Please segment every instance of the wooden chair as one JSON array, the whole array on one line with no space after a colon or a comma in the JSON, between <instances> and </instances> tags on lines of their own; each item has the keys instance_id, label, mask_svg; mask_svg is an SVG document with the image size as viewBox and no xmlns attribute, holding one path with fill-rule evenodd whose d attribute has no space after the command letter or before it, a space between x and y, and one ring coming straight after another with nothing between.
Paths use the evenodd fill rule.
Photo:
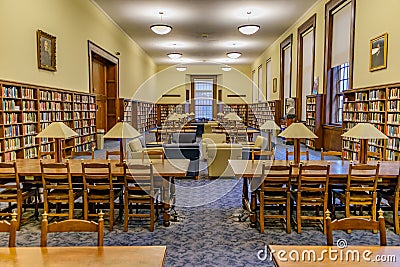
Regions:
<instances>
[{"instance_id":1,"label":"wooden chair","mask_svg":"<svg viewBox=\"0 0 400 267\"><path fill-rule=\"evenodd\" d=\"M109 228L111 232L113 230L114 218L114 203L115 199L119 197L122 193L122 189L116 189L114 190L112 177L111 172L111 163L86 163L82 160L81 164L82 168L84 188L83 194L84 198L84 220L88 220L88 216L89 217L97 216L97 213L89 213L90 204L97 205L95 204L109 203L109 213L104 215L109 215ZM119 205L121 210L122 201L120 201Z\"/></svg>"},{"instance_id":2,"label":"wooden chair","mask_svg":"<svg viewBox=\"0 0 400 267\"><path fill-rule=\"evenodd\" d=\"M301 234L302 220L320 220L323 224L323 230L326 234L325 215L325 211L328 206L328 195L329 177L330 165L328 161L328 165L304 165L300 163L297 192L293 192L293 197L296 202L297 233ZM307 214L302 214L302 206L312 206L316 208L315 215ZM319 210L322 206L322 217L319 213Z\"/></svg>"},{"instance_id":3,"label":"wooden chair","mask_svg":"<svg viewBox=\"0 0 400 267\"><path fill-rule=\"evenodd\" d=\"M258 150L252 149L252 161L254 161L256 156L257 156L261 159L262 158L268 158L266 159L271 160L273 159L275 154L274 150L270 151L262 150Z\"/></svg>"},{"instance_id":4,"label":"wooden chair","mask_svg":"<svg viewBox=\"0 0 400 267\"><path fill-rule=\"evenodd\" d=\"M324 151L322 147L321 150L321 160L325 160L325 157L328 156L335 156L340 157L343 162L344 160L344 156L342 151Z\"/></svg>"},{"instance_id":5,"label":"wooden chair","mask_svg":"<svg viewBox=\"0 0 400 267\"><path fill-rule=\"evenodd\" d=\"M397 180L397 184L394 190L382 190L381 196L386 199L389 203L392 208L393 206L393 216L394 230L396 234L400 234L400 223L399 216L400 196L400 169L399 167L399 172Z\"/></svg>"},{"instance_id":6,"label":"wooden chair","mask_svg":"<svg viewBox=\"0 0 400 267\"><path fill-rule=\"evenodd\" d=\"M142 151L142 161L146 158L144 157L150 158L148 157L159 156L162 160L163 163L165 158L165 157L163 148L154 148L148 149L144 148Z\"/></svg>"},{"instance_id":7,"label":"wooden chair","mask_svg":"<svg viewBox=\"0 0 400 267\"><path fill-rule=\"evenodd\" d=\"M94 153L95 147L92 147L91 151L75 151L75 149L74 149L72 154L72 158L81 157L91 157L91 159L94 159L94 155L96 155ZM105 156L108 157L108 155ZM107 150L106 153L107 155Z\"/></svg>"},{"instance_id":8,"label":"wooden chair","mask_svg":"<svg viewBox=\"0 0 400 267\"><path fill-rule=\"evenodd\" d=\"M9 247L15 247L16 245L16 233L18 225L17 224L17 213L13 212L11 216L11 218L12 218L10 222L4 221L6 220L0 221L0 232L9 232Z\"/></svg>"},{"instance_id":9,"label":"wooden chair","mask_svg":"<svg viewBox=\"0 0 400 267\"><path fill-rule=\"evenodd\" d=\"M155 209L157 209L157 215L158 213L158 198L159 190L154 188L153 165L152 164L146 165L125 164L124 165L124 232L128 231L128 226L129 218L133 217L136 218L150 218L150 231L153 232L156 215ZM139 209L149 209L149 213L139 213ZM132 205L134 205L136 209L136 213L133 212Z\"/></svg>"},{"instance_id":10,"label":"wooden chair","mask_svg":"<svg viewBox=\"0 0 400 267\"><path fill-rule=\"evenodd\" d=\"M69 162L68 160L64 163L44 163L41 159L40 163L42 176L43 193L44 205L44 212L49 216L65 216L72 220L74 209L74 201L82 196L82 190L74 190L72 185L72 181ZM61 213L60 206L64 203L68 204L68 213ZM49 208L49 204L56 204L56 209L55 213L50 213Z\"/></svg>"},{"instance_id":11,"label":"wooden chair","mask_svg":"<svg viewBox=\"0 0 400 267\"><path fill-rule=\"evenodd\" d=\"M0 177L0 189L2 189L0 192L0 202L12 204L12 203L16 203L17 207L17 229L19 229L21 224L23 209L23 204L27 199L31 197L35 197L36 201L35 214L39 213L38 212L37 201L37 195L38 191L34 189L30 189L28 190L21 188L21 184L19 180L19 176L15 160L14 162L0 163L0 170L1 168ZM13 212L9 209L2 209L0 212L0 216L11 216Z\"/></svg>"},{"instance_id":12,"label":"wooden chair","mask_svg":"<svg viewBox=\"0 0 400 267\"><path fill-rule=\"evenodd\" d=\"M379 151L374 152L372 151L367 151L367 159L370 160L375 160L382 161L383 159L382 153Z\"/></svg>"},{"instance_id":13,"label":"wooden chair","mask_svg":"<svg viewBox=\"0 0 400 267\"><path fill-rule=\"evenodd\" d=\"M112 151L106 150L106 159L110 159L110 156L116 156L120 157L121 155L120 156L120 151L118 150Z\"/></svg>"},{"instance_id":14,"label":"wooden chair","mask_svg":"<svg viewBox=\"0 0 400 267\"><path fill-rule=\"evenodd\" d=\"M308 149L305 151L300 151L300 157L303 156L305 156L307 161L309 160L309 153ZM288 151L287 147L286 150L286 160L290 160L289 159L290 156L294 157L294 151Z\"/></svg>"},{"instance_id":15,"label":"wooden chair","mask_svg":"<svg viewBox=\"0 0 400 267\"><path fill-rule=\"evenodd\" d=\"M260 233L264 233L264 219L270 219L268 218L278 219L282 219L286 221L286 229L287 233L291 233L291 206L291 183L292 165L288 166L267 166L263 163L262 171L260 193L259 192L260 212L259 218L260 224ZM271 214L269 215L265 214L265 207L275 206L280 206L285 205L286 210L284 215L280 210L280 213L275 215Z\"/></svg>"},{"instance_id":16,"label":"wooden chair","mask_svg":"<svg viewBox=\"0 0 400 267\"><path fill-rule=\"evenodd\" d=\"M98 239L97 246L103 246L104 232L104 224L103 213L101 212L97 215L99 219L98 223L91 221L74 219L70 219L58 222L53 222L55 223L48 224L47 213L44 213L43 215L41 227L41 236L40 247L47 247L47 234L55 232L98 232Z\"/></svg>"},{"instance_id":17,"label":"wooden chair","mask_svg":"<svg viewBox=\"0 0 400 267\"><path fill-rule=\"evenodd\" d=\"M378 181L378 177L380 164L379 161L376 165L360 164L358 165L350 164L348 174L345 193L337 193L336 196L342 203L345 203L345 217L349 218L354 216L362 218L371 218L374 222L376 218L377 192L376 192ZM359 206L361 207L359 215L351 215L350 210L350 206ZM364 215L363 214L362 206L371 206L370 214Z\"/></svg>"},{"instance_id":18,"label":"wooden chair","mask_svg":"<svg viewBox=\"0 0 400 267\"><path fill-rule=\"evenodd\" d=\"M379 216L378 221L373 220L369 219L359 218L345 218L338 220L331 221L330 213L328 209L326 212L327 238L327 246L333 246L333 230L365 230L380 231L380 246L386 246L387 242L386 241L386 234L385 223L382 210L379 211Z\"/></svg>"}]
</instances>

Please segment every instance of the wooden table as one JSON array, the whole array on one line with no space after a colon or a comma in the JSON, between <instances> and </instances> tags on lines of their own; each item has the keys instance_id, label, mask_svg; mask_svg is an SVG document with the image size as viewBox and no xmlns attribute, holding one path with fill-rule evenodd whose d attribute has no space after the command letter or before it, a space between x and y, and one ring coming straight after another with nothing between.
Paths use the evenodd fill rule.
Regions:
<instances>
[{"instance_id":1,"label":"wooden table","mask_svg":"<svg viewBox=\"0 0 400 267\"><path fill-rule=\"evenodd\" d=\"M299 266L345 266L343 265L360 267L363 266L367 267L378 266L399 266L400 258L400 246L351 246L341 249L336 246L298 246L276 245L268 245L268 253L261 253L260 255L263 256L267 254L267 260L271 256L275 265L280 267ZM357 256L359 256L359 260L357 260ZM343 256L341 261L341 255Z\"/></svg>"},{"instance_id":2,"label":"wooden table","mask_svg":"<svg viewBox=\"0 0 400 267\"><path fill-rule=\"evenodd\" d=\"M256 213L256 207L257 203L256 196L256 191L261 183L262 164L279 166L288 165L290 161L282 160L234 160L229 160L229 163L232 168L234 173L237 178L243 178L242 203L244 208L250 211L250 216L251 226L255 227L257 222ZM346 184L348 170L350 162L349 161L335 160L330 161L330 172L329 183L332 185L342 185ZM400 161L382 161L381 164L379 174L380 179L379 184L396 184L400 165ZM326 165L328 161L314 160L308 161L301 161L305 164L309 164ZM295 183L298 175L298 167L294 167L292 174L292 177ZM251 200L248 199L249 188L248 186L250 182ZM372 161L368 164L376 164L376 161Z\"/></svg>"},{"instance_id":3,"label":"wooden table","mask_svg":"<svg viewBox=\"0 0 400 267\"><path fill-rule=\"evenodd\" d=\"M166 129L162 129L156 128L158 129L153 129L148 132L153 133L155 133L157 142L161 142L166 140L161 140L161 135L164 133L171 133L169 134L176 133L180 133L178 132L187 133L195 133L197 132L196 129L188 128L180 129L179 131L170 129L167 131Z\"/></svg>"},{"instance_id":4,"label":"wooden table","mask_svg":"<svg viewBox=\"0 0 400 267\"><path fill-rule=\"evenodd\" d=\"M169 227L170 221L170 206L172 201L174 201L175 192L174 177L185 177L189 166L190 160L186 159L166 159L163 161L160 159L152 159L154 176L161 178L156 180L163 188L163 208L164 210L163 215L164 225ZM16 159L18 173L20 177L20 181L23 183L41 183L41 177L40 160L36 159ZM82 176L81 159L69 159L71 175L73 178L73 182L82 183ZM111 171L117 182L123 183L123 167L117 167L118 160L111 160L112 167ZM138 164L149 163L149 160L133 159L129 159L127 163ZM84 162L91 162L106 163L109 161L105 159L85 159ZM44 162L53 162L55 161L50 159L48 160L44 160Z\"/></svg>"},{"instance_id":5,"label":"wooden table","mask_svg":"<svg viewBox=\"0 0 400 267\"><path fill-rule=\"evenodd\" d=\"M128 246L124 247L112 246L107 247L27 247L5 248L0 248L0 266L5 267L27 266L32 267L46 266L57 267L89 266L94 267L98 266L123 267L133 266L138 267L163 266L164 260L166 253L166 246Z\"/></svg>"},{"instance_id":6,"label":"wooden table","mask_svg":"<svg viewBox=\"0 0 400 267\"><path fill-rule=\"evenodd\" d=\"M261 132L258 130L252 129L248 129L247 128L246 133L248 137L248 140L251 141L253 137L253 134ZM228 135L230 134L230 130L217 128L213 128L212 131L214 133L226 133L224 134Z\"/></svg>"}]
</instances>

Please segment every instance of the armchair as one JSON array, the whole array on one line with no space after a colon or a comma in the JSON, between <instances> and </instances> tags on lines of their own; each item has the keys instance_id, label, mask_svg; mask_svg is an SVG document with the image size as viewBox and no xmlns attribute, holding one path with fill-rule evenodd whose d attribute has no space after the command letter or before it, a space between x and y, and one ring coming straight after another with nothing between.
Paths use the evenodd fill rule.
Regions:
<instances>
[{"instance_id":1,"label":"armchair","mask_svg":"<svg viewBox=\"0 0 400 267\"><path fill-rule=\"evenodd\" d=\"M202 143L201 152L202 158L207 159L207 145L212 144L217 144L226 143L226 135L223 133L208 133L202 135Z\"/></svg>"},{"instance_id":2,"label":"armchair","mask_svg":"<svg viewBox=\"0 0 400 267\"><path fill-rule=\"evenodd\" d=\"M242 144L208 144L207 147L207 157L208 173L209 177L229 177L234 176L233 171L229 165L228 160L232 159L242 159Z\"/></svg>"}]
</instances>

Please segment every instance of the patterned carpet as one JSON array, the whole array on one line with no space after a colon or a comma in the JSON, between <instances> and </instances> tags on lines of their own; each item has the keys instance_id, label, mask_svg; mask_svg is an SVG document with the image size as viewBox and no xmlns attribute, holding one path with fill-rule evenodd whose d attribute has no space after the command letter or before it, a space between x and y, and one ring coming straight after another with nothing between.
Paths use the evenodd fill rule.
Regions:
<instances>
[{"instance_id":1,"label":"patterned carpet","mask_svg":"<svg viewBox=\"0 0 400 267\"><path fill-rule=\"evenodd\" d=\"M106 246L167 245L167 255L165 261L165 266L273 266L272 261L260 261L256 254L268 244L297 245L326 245L326 238L320 228L314 225L305 226L301 235L297 234L294 230L290 235L286 233L281 223L277 222L267 222L265 234L260 234L258 228L250 228L249 221L239 222L238 215L242 213L241 200L242 182L236 179L225 179L209 180L204 177L199 180L177 179L176 183L177 187L176 205L177 221L172 222L169 228L162 226L162 220L157 224L153 233L149 232L147 222L134 221L130 223L129 232L123 232L123 224L119 220L111 233L108 229L108 223L107 219L104 241ZM96 234L72 234L49 234L48 246L87 246L96 245ZM39 246L40 236L40 221L30 221L23 225L17 235L17 246ZM339 238L345 238L349 245L379 244L379 235L366 231L354 231L349 235L343 232L337 232L334 236L335 240ZM400 246L400 236L393 233L393 227L387 224L387 237L388 245ZM284 145L277 144L277 158L281 158L284 154ZM7 235L0 233L0 246L6 246L8 241ZM319 159L319 152L311 151L311 158ZM107 146L114 147L115 143L108 143ZM105 151L97 151L97 157ZM76 211L76 215L80 216L80 211ZM384 217L391 218L389 213ZM131 266L135 266L134 261Z\"/></svg>"}]
</instances>

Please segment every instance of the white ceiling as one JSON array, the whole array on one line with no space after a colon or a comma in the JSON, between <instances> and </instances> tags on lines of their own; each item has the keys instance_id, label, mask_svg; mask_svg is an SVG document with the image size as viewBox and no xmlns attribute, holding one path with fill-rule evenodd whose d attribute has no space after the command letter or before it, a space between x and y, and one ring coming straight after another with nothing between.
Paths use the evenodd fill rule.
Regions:
<instances>
[{"instance_id":1,"label":"white ceiling","mask_svg":"<svg viewBox=\"0 0 400 267\"><path fill-rule=\"evenodd\" d=\"M294 23L315 3L320 0L260 0L256 1L246 0L92 0L107 14L136 42L152 57L156 64L168 64L214 62L226 64L250 64L270 45ZM166 35L158 35L149 30L152 24L160 23L160 11L164 12L163 22L173 27L172 31ZM249 22L253 24L259 24L261 28L258 32L250 36L242 35L236 27ZM226 53L230 51L238 51L243 54L239 59L231 60L226 57ZM179 60L172 61L166 55L171 52L180 52L184 56ZM245 13L252 11L250 17Z\"/></svg>"}]
</instances>

